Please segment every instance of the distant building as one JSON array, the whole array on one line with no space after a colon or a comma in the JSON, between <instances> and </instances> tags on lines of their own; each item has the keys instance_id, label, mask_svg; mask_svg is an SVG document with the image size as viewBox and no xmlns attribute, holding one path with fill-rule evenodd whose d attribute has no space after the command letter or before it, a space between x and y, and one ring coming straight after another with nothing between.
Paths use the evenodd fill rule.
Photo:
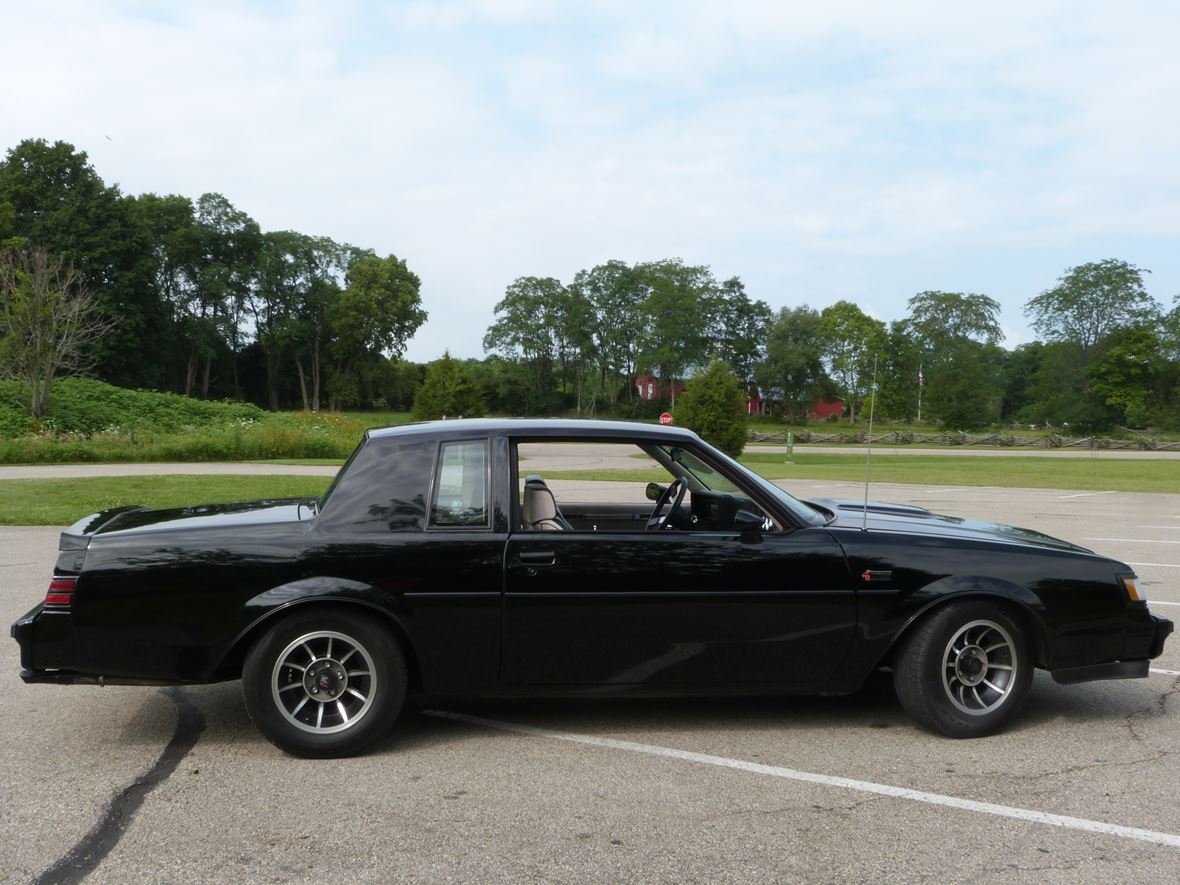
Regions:
<instances>
[{"instance_id":1,"label":"distant building","mask_svg":"<svg viewBox=\"0 0 1180 885\"><path fill-rule=\"evenodd\" d=\"M652 375L640 374L635 376L634 382L639 398L643 400L669 400L673 397L673 393L678 396L685 390L685 384L678 381L670 384Z\"/></svg>"},{"instance_id":2,"label":"distant building","mask_svg":"<svg viewBox=\"0 0 1180 885\"><path fill-rule=\"evenodd\" d=\"M634 385L640 400L671 400L673 395L679 396L685 390L685 383L678 381L671 385L652 375L646 374L637 374L634 379ZM772 390L761 391L755 384L747 384L747 414L751 416L773 414L781 411L782 396L780 391ZM824 420L832 415L841 416L843 412L843 400L837 399L817 398L809 410L806 417L811 420Z\"/></svg>"},{"instance_id":3,"label":"distant building","mask_svg":"<svg viewBox=\"0 0 1180 885\"><path fill-rule=\"evenodd\" d=\"M748 384L747 389L747 414L752 416L774 414L782 411L782 398L781 391L770 389L763 391L753 384ZM840 417L843 412L843 400L836 399L817 398L808 411L807 418L811 420L824 420L833 415Z\"/></svg>"}]
</instances>

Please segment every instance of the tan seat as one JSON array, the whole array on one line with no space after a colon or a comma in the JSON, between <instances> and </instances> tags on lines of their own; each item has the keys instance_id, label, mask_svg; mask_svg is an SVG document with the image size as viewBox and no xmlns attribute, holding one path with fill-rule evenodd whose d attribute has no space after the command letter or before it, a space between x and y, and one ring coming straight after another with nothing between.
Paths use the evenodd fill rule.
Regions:
<instances>
[{"instance_id":1,"label":"tan seat","mask_svg":"<svg viewBox=\"0 0 1180 885\"><path fill-rule=\"evenodd\" d=\"M532 530L553 531L572 530L572 526L561 515L552 492L539 475L529 475L525 481L523 504L523 515L525 527Z\"/></svg>"}]
</instances>

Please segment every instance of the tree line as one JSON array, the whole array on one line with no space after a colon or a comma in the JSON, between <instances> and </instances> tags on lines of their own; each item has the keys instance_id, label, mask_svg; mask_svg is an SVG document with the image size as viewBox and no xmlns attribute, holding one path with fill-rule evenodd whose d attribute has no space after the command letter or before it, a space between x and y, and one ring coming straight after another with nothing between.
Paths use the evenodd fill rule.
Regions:
<instances>
[{"instance_id":1,"label":"tree line","mask_svg":"<svg viewBox=\"0 0 1180 885\"><path fill-rule=\"evenodd\" d=\"M709 267L672 259L635 263L613 260L575 273L567 283L551 277L520 276L507 287L486 333L483 359L441 358L428 366L399 359L407 342L425 319L418 277L398 257L294 231L266 231L222 195L126 195L102 180L83 154L67 143L26 140L8 152L0 169L0 367L29 380L42 407L50 387L38 396L33 365L82 370L120 386L174 391L200 397L245 399L273 409L383 406L428 415L481 413L646 416L674 406L679 384L721 361L748 391L757 391L789 421L804 421L817 399L840 399L847 421L860 420L871 400L878 416L968 429L1002 422L1099 430L1122 426L1180 430L1180 295L1168 309L1147 294L1141 267L1113 258L1068 268L1052 287L1029 299L1024 310L1040 339L1011 350L1003 349L999 303L983 293L923 291L909 299L905 318L885 324L846 299L819 310L802 303L776 310L748 294L740 277L717 280ZM56 309L72 332L70 354L49 346L29 329ZM646 401L635 390L638 374L657 378L668 400ZM74 293L88 294L95 311L80 316Z\"/></svg>"},{"instance_id":2,"label":"tree line","mask_svg":"<svg viewBox=\"0 0 1180 885\"><path fill-rule=\"evenodd\" d=\"M690 267L677 260L630 265L615 260L576 274L568 285L551 278L522 277L509 286L483 342L491 357L472 370L490 377L489 389L512 411L544 413L567 408L590 414L601 406L617 414L621 402L642 411L631 383L637 371L654 373L673 394L653 408L674 404L675 383L704 371L711 360L722 360L749 390L760 392L788 421L804 421L817 400L840 398L848 421L859 420L874 389L876 414L902 422L927 421L955 429L970 429L998 423L1063 426L1097 430L1120 426L1180 429L1180 295L1168 311L1146 293L1142 269L1116 258L1068 268L1053 287L1029 299L1024 309L1040 339L1009 351L1001 347L1000 304L989 295L925 290L908 299L906 317L886 325L846 299L819 310L803 305L772 311L764 301L750 299L738 277L717 282L707 267ZM516 378L517 400L508 404L497 378Z\"/></svg>"},{"instance_id":3,"label":"tree line","mask_svg":"<svg viewBox=\"0 0 1180 885\"><path fill-rule=\"evenodd\" d=\"M101 179L83 153L66 143L27 139L8 152L0 167L0 368L31 382L34 392L33 412L38 413L37 379L53 368L88 368L99 378L120 386L169 390L202 397L249 399L274 409L292 405L313 409L365 403L398 372L388 357L398 355L427 316L421 304L419 279L399 257L295 231L262 231L257 222L219 193L205 193L195 200L176 194L125 195ZM44 344L70 310L77 314L84 304L88 325L65 362Z\"/></svg>"}]
</instances>

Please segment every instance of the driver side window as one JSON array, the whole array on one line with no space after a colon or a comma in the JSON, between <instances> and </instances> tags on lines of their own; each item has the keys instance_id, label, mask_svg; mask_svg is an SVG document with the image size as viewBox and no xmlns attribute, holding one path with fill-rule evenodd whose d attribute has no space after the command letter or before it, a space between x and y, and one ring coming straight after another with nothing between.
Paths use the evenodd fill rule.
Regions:
<instances>
[{"instance_id":1,"label":"driver side window","mask_svg":"<svg viewBox=\"0 0 1180 885\"><path fill-rule=\"evenodd\" d=\"M642 449L634 444L593 441L537 441L519 441L515 446L517 489L517 528L521 531L643 532L654 503L648 496L647 487L652 480L666 485L674 478Z\"/></svg>"},{"instance_id":2,"label":"driver side window","mask_svg":"<svg viewBox=\"0 0 1180 885\"><path fill-rule=\"evenodd\" d=\"M739 489L686 453L682 462L667 450L654 449L664 463L636 444L589 441L519 441L515 446L517 483L516 526L518 531L644 532L649 531L733 531L738 510L750 510L760 516L764 515ZM686 477L679 482L666 464L681 470ZM703 481L695 476L694 466L704 474Z\"/></svg>"}]
</instances>

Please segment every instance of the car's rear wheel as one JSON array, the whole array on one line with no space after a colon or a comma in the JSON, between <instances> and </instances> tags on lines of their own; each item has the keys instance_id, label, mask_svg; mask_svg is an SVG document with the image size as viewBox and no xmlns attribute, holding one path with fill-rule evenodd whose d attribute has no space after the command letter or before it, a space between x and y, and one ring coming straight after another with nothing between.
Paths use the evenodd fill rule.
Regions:
<instances>
[{"instance_id":1,"label":"car's rear wheel","mask_svg":"<svg viewBox=\"0 0 1180 885\"><path fill-rule=\"evenodd\" d=\"M1033 665L1030 644L1019 623L1003 607L986 601L964 601L943 606L921 623L903 641L895 660L894 685L903 707L921 725L954 738L982 737L1000 730L1022 708L1032 677Z\"/></svg>"},{"instance_id":2,"label":"car's rear wheel","mask_svg":"<svg viewBox=\"0 0 1180 885\"><path fill-rule=\"evenodd\" d=\"M406 666L399 646L387 630L355 612L318 608L284 618L262 636L249 652L243 667L243 693L248 713L264 736L286 752L304 757L333 757L357 754L386 731L401 710L406 688Z\"/></svg>"}]
</instances>

